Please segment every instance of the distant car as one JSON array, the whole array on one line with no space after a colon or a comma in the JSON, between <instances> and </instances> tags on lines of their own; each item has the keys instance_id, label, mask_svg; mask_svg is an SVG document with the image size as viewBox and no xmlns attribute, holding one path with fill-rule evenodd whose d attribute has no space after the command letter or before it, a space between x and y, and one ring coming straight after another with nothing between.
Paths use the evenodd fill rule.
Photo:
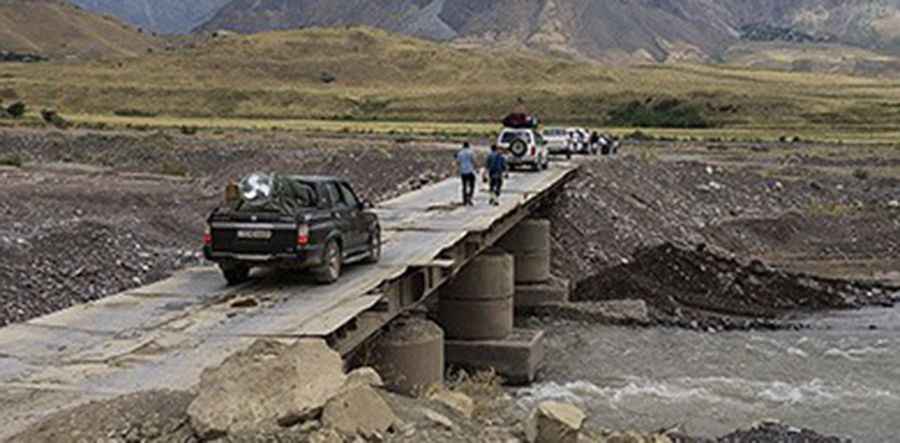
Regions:
<instances>
[{"instance_id":1,"label":"distant car","mask_svg":"<svg viewBox=\"0 0 900 443\"><path fill-rule=\"evenodd\" d=\"M547 148L550 155L565 155L567 159L571 158L573 151L570 136L564 128L548 128L543 131L542 134L547 143Z\"/></svg>"},{"instance_id":2,"label":"distant car","mask_svg":"<svg viewBox=\"0 0 900 443\"><path fill-rule=\"evenodd\" d=\"M510 169L516 169L523 166L527 166L536 171L549 168L549 154L546 142L540 134L534 130L530 129L525 129L505 128L498 137L497 144L498 147L509 153L508 162Z\"/></svg>"},{"instance_id":3,"label":"distant car","mask_svg":"<svg viewBox=\"0 0 900 443\"><path fill-rule=\"evenodd\" d=\"M597 150L598 148L601 155L613 155L617 154L620 146L620 142L614 137L608 134L599 135L599 139L597 145L594 149Z\"/></svg>"},{"instance_id":4,"label":"distant car","mask_svg":"<svg viewBox=\"0 0 900 443\"><path fill-rule=\"evenodd\" d=\"M566 130L570 138L573 152L579 154L593 154L590 142L590 136L586 130L582 128L568 128Z\"/></svg>"},{"instance_id":5,"label":"distant car","mask_svg":"<svg viewBox=\"0 0 900 443\"><path fill-rule=\"evenodd\" d=\"M207 218L207 228L204 238L204 254L207 259L217 263L229 284L238 284L248 279L251 269L257 266L265 266L298 270L310 270L320 283L332 283L338 280L345 264L359 261L376 262L381 258L381 231L377 215L368 210L372 205L359 199L347 181L333 177L284 175L257 173L243 178L238 187L238 198L224 207L215 209Z\"/></svg>"}]
</instances>

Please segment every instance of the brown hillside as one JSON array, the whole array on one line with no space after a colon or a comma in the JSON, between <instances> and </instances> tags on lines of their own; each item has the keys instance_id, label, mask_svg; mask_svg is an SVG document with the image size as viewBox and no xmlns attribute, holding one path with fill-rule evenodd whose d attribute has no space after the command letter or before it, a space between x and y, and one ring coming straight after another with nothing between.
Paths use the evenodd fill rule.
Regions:
<instances>
[{"instance_id":1,"label":"brown hillside","mask_svg":"<svg viewBox=\"0 0 900 443\"><path fill-rule=\"evenodd\" d=\"M134 56L144 53L158 45L158 40L151 36L145 35L113 18L89 13L62 1L48 0L0 0L0 50L41 54L51 58L113 56Z\"/></svg>"}]
</instances>

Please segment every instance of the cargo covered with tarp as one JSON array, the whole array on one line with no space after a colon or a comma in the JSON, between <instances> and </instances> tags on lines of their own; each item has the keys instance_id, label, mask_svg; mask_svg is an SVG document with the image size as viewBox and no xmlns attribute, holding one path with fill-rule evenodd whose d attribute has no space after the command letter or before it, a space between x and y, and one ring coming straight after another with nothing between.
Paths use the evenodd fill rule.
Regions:
<instances>
[{"instance_id":1,"label":"cargo covered with tarp","mask_svg":"<svg viewBox=\"0 0 900 443\"><path fill-rule=\"evenodd\" d=\"M318 195L313 184L304 181L298 177L278 174L254 173L243 178L238 185L238 198L232 205L232 210L239 212L270 212L288 215L296 215L303 211L315 208L318 204Z\"/></svg>"},{"instance_id":2,"label":"cargo covered with tarp","mask_svg":"<svg viewBox=\"0 0 900 443\"><path fill-rule=\"evenodd\" d=\"M503 126L507 128L522 129L535 129L539 126L539 121L537 117L525 113L515 112L506 116L502 121Z\"/></svg>"}]
</instances>

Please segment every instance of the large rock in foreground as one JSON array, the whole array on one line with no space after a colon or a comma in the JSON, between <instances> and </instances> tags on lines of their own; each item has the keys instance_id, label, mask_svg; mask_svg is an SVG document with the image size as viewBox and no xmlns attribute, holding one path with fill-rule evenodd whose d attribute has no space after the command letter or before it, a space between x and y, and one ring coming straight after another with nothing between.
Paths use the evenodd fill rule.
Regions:
<instances>
[{"instance_id":1,"label":"large rock in foreground","mask_svg":"<svg viewBox=\"0 0 900 443\"><path fill-rule=\"evenodd\" d=\"M322 422L326 427L333 428L346 435L358 435L368 439L378 439L384 436L391 427L396 424L399 420L386 402L375 389L369 386L357 384L348 388L327 403L322 414Z\"/></svg>"},{"instance_id":2,"label":"large rock in foreground","mask_svg":"<svg viewBox=\"0 0 900 443\"><path fill-rule=\"evenodd\" d=\"M531 415L527 423L526 436L529 443L577 443L583 423L586 417L582 411L573 405L549 401L540 404Z\"/></svg>"},{"instance_id":3,"label":"large rock in foreground","mask_svg":"<svg viewBox=\"0 0 900 443\"><path fill-rule=\"evenodd\" d=\"M222 436L230 433L277 428L279 426L290 426L319 415L327 401L339 392L345 381L341 357L321 340L302 340L292 346L270 341L257 341L246 350L235 354L226 359L220 367L204 370L198 389L198 395L187 410L192 424L199 437L207 439Z\"/></svg>"}]
</instances>

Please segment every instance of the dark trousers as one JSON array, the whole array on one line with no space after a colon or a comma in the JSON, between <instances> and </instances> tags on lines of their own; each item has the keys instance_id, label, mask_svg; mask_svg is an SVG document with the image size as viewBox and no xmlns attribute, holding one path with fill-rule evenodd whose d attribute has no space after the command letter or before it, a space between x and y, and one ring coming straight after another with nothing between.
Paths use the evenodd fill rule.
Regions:
<instances>
[{"instance_id":1,"label":"dark trousers","mask_svg":"<svg viewBox=\"0 0 900 443\"><path fill-rule=\"evenodd\" d=\"M473 199L475 188L476 180L476 176L473 172L469 174L463 174L461 175L463 187L462 186L463 202L464 205L468 205L473 203Z\"/></svg>"},{"instance_id":2,"label":"dark trousers","mask_svg":"<svg viewBox=\"0 0 900 443\"><path fill-rule=\"evenodd\" d=\"M490 191L494 196L499 197L501 193L504 180L502 176L491 176L490 179Z\"/></svg>"}]
</instances>

